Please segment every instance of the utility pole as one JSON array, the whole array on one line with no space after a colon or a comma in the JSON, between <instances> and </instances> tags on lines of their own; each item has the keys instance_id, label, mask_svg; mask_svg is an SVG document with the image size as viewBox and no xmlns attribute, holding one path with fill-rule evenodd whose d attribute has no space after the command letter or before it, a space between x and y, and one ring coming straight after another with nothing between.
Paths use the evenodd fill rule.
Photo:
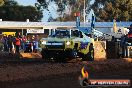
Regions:
<instances>
[{"instance_id":1,"label":"utility pole","mask_svg":"<svg viewBox=\"0 0 132 88\"><path fill-rule=\"evenodd\" d=\"M86 4L85 0L84 1L84 25L86 21Z\"/></svg>"},{"instance_id":2,"label":"utility pole","mask_svg":"<svg viewBox=\"0 0 132 88\"><path fill-rule=\"evenodd\" d=\"M91 26L92 38L94 38L94 34L95 22L95 18L94 14L92 14L92 18L91 21L92 19Z\"/></svg>"}]
</instances>

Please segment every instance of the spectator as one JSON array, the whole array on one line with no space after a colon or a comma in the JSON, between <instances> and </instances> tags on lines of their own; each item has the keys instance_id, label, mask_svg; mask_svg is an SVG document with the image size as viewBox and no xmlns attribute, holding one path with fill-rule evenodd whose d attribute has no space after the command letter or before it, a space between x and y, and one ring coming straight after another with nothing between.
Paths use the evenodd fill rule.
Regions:
<instances>
[{"instance_id":1,"label":"spectator","mask_svg":"<svg viewBox=\"0 0 132 88\"><path fill-rule=\"evenodd\" d=\"M8 49L9 52L12 52L13 44L13 38L10 34L7 39Z\"/></svg>"},{"instance_id":2,"label":"spectator","mask_svg":"<svg viewBox=\"0 0 132 88\"><path fill-rule=\"evenodd\" d=\"M6 51L7 53L8 49L7 39L7 35L4 35L2 39L2 41L4 45L4 51Z\"/></svg>"},{"instance_id":3,"label":"spectator","mask_svg":"<svg viewBox=\"0 0 132 88\"><path fill-rule=\"evenodd\" d=\"M36 40L36 49L38 49L38 45L40 44L38 44L39 40L39 36L37 34L35 38Z\"/></svg>"},{"instance_id":4,"label":"spectator","mask_svg":"<svg viewBox=\"0 0 132 88\"><path fill-rule=\"evenodd\" d=\"M24 51L25 49L25 44L27 40L26 36L23 35L22 38L21 43L21 47Z\"/></svg>"},{"instance_id":5,"label":"spectator","mask_svg":"<svg viewBox=\"0 0 132 88\"><path fill-rule=\"evenodd\" d=\"M36 35L34 36L33 34L32 39L32 48L33 52L35 52L36 53L38 48L38 44L39 38L38 40L38 35Z\"/></svg>"},{"instance_id":6,"label":"spectator","mask_svg":"<svg viewBox=\"0 0 132 88\"><path fill-rule=\"evenodd\" d=\"M15 52L15 37L16 36L12 35L12 50L14 54Z\"/></svg>"},{"instance_id":7,"label":"spectator","mask_svg":"<svg viewBox=\"0 0 132 88\"><path fill-rule=\"evenodd\" d=\"M16 38L15 44L16 46L16 52L19 53L20 43L21 42L19 36Z\"/></svg>"},{"instance_id":8,"label":"spectator","mask_svg":"<svg viewBox=\"0 0 132 88\"><path fill-rule=\"evenodd\" d=\"M27 39L25 45L25 51L23 52L32 52L31 45L32 47L32 45L30 41L30 37L27 37Z\"/></svg>"}]
</instances>

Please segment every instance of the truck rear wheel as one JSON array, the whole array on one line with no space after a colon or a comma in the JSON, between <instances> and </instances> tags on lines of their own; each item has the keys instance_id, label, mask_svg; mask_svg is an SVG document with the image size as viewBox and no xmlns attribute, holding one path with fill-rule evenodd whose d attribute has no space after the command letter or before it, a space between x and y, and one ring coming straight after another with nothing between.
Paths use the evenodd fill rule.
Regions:
<instances>
[{"instance_id":1,"label":"truck rear wheel","mask_svg":"<svg viewBox=\"0 0 132 88\"><path fill-rule=\"evenodd\" d=\"M84 54L82 58L83 61L94 61L94 54L92 53L87 53L89 54Z\"/></svg>"},{"instance_id":2,"label":"truck rear wheel","mask_svg":"<svg viewBox=\"0 0 132 88\"><path fill-rule=\"evenodd\" d=\"M88 60L89 61L94 61L94 51L93 44L90 44L89 48L89 52L88 53L83 55L82 60L84 61Z\"/></svg>"}]
</instances>

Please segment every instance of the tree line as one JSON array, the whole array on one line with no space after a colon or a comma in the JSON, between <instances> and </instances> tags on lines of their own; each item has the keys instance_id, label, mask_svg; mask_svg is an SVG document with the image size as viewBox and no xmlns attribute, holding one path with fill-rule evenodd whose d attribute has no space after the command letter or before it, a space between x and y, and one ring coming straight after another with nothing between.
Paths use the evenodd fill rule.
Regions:
<instances>
[{"instance_id":1,"label":"tree line","mask_svg":"<svg viewBox=\"0 0 132 88\"><path fill-rule=\"evenodd\" d=\"M85 7L86 17L87 17L91 9L93 10L96 18L96 21L101 21L99 22L106 21L113 21L113 19L116 19L118 21L132 21L132 0L95 0L95 1L91 6L90 2L93 0L41 0L37 0L37 3L33 3L36 5L34 6L25 6L19 5L16 1L12 0L0 0L0 19L7 20L24 21L27 19L29 19L32 21L41 21L41 20L43 16L42 12L44 8L45 9L48 11L49 11L49 7L51 2L53 2L56 4L57 8L57 12L59 16L59 17L55 19L52 17L49 18L49 21L75 21L74 13L79 12L81 13L81 21L85 20L83 19L84 5L84 1L85 1L86 5Z\"/></svg>"},{"instance_id":2,"label":"tree line","mask_svg":"<svg viewBox=\"0 0 132 88\"><path fill-rule=\"evenodd\" d=\"M0 19L4 20L5 21L26 21L26 19L30 19L30 21L41 21L41 20L43 16L42 11L35 8L37 7L33 6L35 7L31 6L27 6L19 5L16 1L12 0L0 0Z\"/></svg>"},{"instance_id":3,"label":"tree line","mask_svg":"<svg viewBox=\"0 0 132 88\"><path fill-rule=\"evenodd\" d=\"M95 16L96 14L97 21L112 21L114 18L118 21L132 21L132 0L95 0L94 4L91 6L91 9L95 10L94 11Z\"/></svg>"},{"instance_id":4,"label":"tree line","mask_svg":"<svg viewBox=\"0 0 132 88\"><path fill-rule=\"evenodd\" d=\"M90 5L90 1L93 1L91 0L85 0L86 4L85 10L86 8L86 14L89 14L89 11L92 9L93 10L96 17L96 21L113 21L113 19L116 19L118 21L132 21L132 0L95 0L94 4ZM63 18L63 21L73 21L76 19L73 17L73 13L77 12L78 10L83 16L83 12L84 0L48 0L50 1L44 0L37 0L39 4L43 6L44 9L48 9L48 7L49 3L54 1L58 7L58 10L57 11L61 13L60 15L57 19L58 20L62 20ZM67 6L72 10L69 15L64 13ZM81 20L83 20L83 17L81 17ZM61 16L62 15L63 13L63 16Z\"/></svg>"}]
</instances>

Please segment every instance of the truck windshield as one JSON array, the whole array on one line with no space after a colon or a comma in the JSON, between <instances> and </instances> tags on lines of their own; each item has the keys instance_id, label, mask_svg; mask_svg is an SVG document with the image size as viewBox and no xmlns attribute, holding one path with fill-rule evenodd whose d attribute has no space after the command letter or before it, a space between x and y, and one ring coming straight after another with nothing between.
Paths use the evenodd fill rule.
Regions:
<instances>
[{"instance_id":1,"label":"truck windshield","mask_svg":"<svg viewBox=\"0 0 132 88\"><path fill-rule=\"evenodd\" d=\"M68 30L58 30L54 33L56 34L51 35L51 37L57 37L61 38L70 37L70 34Z\"/></svg>"}]
</instances>

